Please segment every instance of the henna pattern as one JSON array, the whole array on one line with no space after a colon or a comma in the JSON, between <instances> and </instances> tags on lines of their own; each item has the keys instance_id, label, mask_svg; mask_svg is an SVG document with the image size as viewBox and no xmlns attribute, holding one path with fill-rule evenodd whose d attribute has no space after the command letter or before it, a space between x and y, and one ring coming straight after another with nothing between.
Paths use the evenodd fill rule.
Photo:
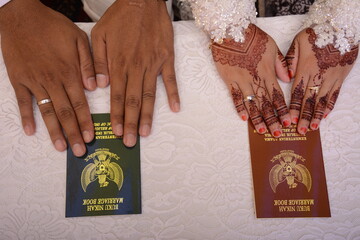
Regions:
<instances>
[{"instance_id":1,"label":"henna pattern","mask_svg":"<svg viewBox=\"0 0 360 240\"><path fill-rule=\"evenodd\" d=\"M322 119L326 108L329 95L329 93L327 93L327 94L319 98L319 101L316 107L314 115L314 119L322 120L320 119Z\"/></svg>"},{"instance_id":2,"label":"henna pattern","mask_svg":"<svg viewBox=\"0 0 360 240\"><path fill-rule=\"evenodd\" d=\"M312 94L311 96L306 99L305 104L301 118L302 119L306 120L310 122L312 118L314 110L316 97L316 94Z\"/></svg>"},{"instance_id":3,"label":"henna pattern","mask_svg":"<svg viewBox=\"0 0 360 240\"><path fill-rule=\"evenodd\" d=\"M232 85L231 92L234 104L238 113L245 111L245 107L243 103L243 96L242 92L238 89L235 89Z\"/></svg>"},{"instance_id":4,"label":"henna pattern","mask_svg":"<svg viewBox=\"0 0 360 240\"><path fill-rule=\"evenodd\" d=\"M287 67L287 63L286 60L282 54L279 49L278 50L277 55L278 53L278 58L280 61L283 67L286 68Z\"/></svg>"},{"instance_id":5,"label":"henna pattern","mask_svg":"<svg viewBox=\"0 0 360 240\"><path fill-rule=\"evenodd\" d=\"M272 96L274 106L276 110L278 116L281 117L287 114L288 113L288 109L285 102L284 97L281 91L273 87Z\"/></svg>"},{"instance_id":6,"label":"henna pattern","mask_svg":"<svg viewBox=\"0 0 360 240\"><path fill-rule=\"evenodd\" d=\"M330 99L329 103L327 107L331 110L333 110L338 97L339 96L340 88L338 88L338 89L334 91Z\"/></svg>"},{"instance_id":7,"label":"henna pattern","mask_svg":"<svg viewBox=\"0 0 360 240\"><path fill-rule=\"evenodd\" d=\"M290 106L290 110L295 110L299 111L301 110L302 100L304 96L304 82L302 78L300 82L300 83L296 86L292 94Z\"/></svg>"},{"instance_id":8,"label":"henna pattern","mask_svg":"<svg viewBox=\"0 0 360 240\"><path fill-rule=\"evenodd\" d=\"M250 118L255 127L256 126L263 122L263 120L260 112L256 105L255 101L249 101L249 106Z\"/></svg>"},{"instance_id":9,"label":"henna pattern","mask_svg":"<svg viewBox=\"0 0 360 240\"><path fill-rule=\"evenodd\" d=\"M288 66L292 66L292 63L295 56L295 40L294 40L291 45L286 56L285 55L285 59L286 61Z\"/></svg>"},{"instance_id":10,"label":"henna pattern","mask_svg":"<svg viewBox=\"0 0 360 240\"><path fill-rule=\"evenodd\" d=\"M266 96L262 96L262 114L265 122L267 126L270 126L278 122L277 118L273 109L273 107L271 103L267 97Z\"/></svg>"},{"instance_id":11,"label":"henna pattern","mask_svg":"<svg viewBox=\"0 0 360 240\"><path fill-rule=\"evenodd\" d=\"M305 30L307 31L305 32L309 34L309 36L308 40L312 46L312 49L316 56L321 73L324 73L324 71L331 67L335 67L338 65L342 66L349 65L353 64L355 61L357 57L359 48L358 46L353 47L351 50L343 55L340 54L340 51L330 44L323 48L318 48L315 44L316 39L316 35L313 29L309 28Z\"/></svg>"}]
</instances>

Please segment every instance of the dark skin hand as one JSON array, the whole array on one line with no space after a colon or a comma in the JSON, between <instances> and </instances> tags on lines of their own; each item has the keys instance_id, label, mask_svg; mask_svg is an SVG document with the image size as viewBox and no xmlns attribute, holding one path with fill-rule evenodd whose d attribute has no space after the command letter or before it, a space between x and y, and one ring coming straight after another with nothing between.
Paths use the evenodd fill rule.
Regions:
<instances>
[{"instance_id":1,"label":"dark skin hand","mask_svg":"<svg viewBox=\"0 0 360 240\"><path fill-rule=\"evenodd\" d=\"M52 99L50 103L42 104L39 108L55 148L59 151L65 151L68 143L76 156L81 156L86 152L85 142L90 142L94 137L94 130L88 104L83 89L94 90L96 86L93 64L88 41L86 34L64 16L48 8L36 0L13 0L0 9L0 22L1 46L5 63L11 83L15 91L24 130L27 135L35 134L35 125L32 100L33 96L36 102L46 99Z\"/></svg>"},{"instance_id":2,"label":"dark skin hand","mask_svg":"<svg viewBox=\"0 0 360 240\"><path fill-rule=\"evenodd\" d=\"M348 52L343 55L331 44L319 49L315 44L316 40L316 35L313 29L309 28L300 32L295 38L287 54L286 59L288 63L290 75L295 78L292 89L292 96L290 106L290 111L292 123L297 124L297 129L300 134L306 134L309 127L313 130L317 130L322 119L328 115L334 107L343 82L351 70L357 58L359 47L355 46Z\"/></svg>"},{"instance_id":3,"label":"dark skin hand","mask_svg":"<svg viewBox=\"0 0 360 240\"><path fill-rule=\"evenodd\" d=\"M157 75L161 74L166 88L170 109L177 113L180 109L180 103L174 67L174 48L172 24L164 1L152 0L117 0L106 12L93 29L91 34L97 85L104 88L110 83L111 91L111 121L114 133L119 136L124 135L124 145L131 147L136 144L138 132L141 136L148 136L151 131L156 90Z\"/></svg>"}]
</instances>

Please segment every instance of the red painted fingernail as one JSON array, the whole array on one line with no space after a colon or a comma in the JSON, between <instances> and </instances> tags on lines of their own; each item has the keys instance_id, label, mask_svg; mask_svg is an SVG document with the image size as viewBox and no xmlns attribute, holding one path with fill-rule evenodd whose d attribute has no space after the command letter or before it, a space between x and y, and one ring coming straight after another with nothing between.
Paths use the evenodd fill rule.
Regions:
<instances>
[{"instance_id":1,"label":"red painted fingernail","mask_svg":"<svg viewBox=\"0 0 360 240\"><path fill-rule=\"evenodd\" d=\"M262 127L262 128L259 129L259 133L262 133L260 134L265 133L266 129Z\"/></svg>"},{"instance_id":2,"label":"red painted fingernail","mask_svg":"<svg viewBox=\"0 0 360 240\"><path fill-rule=\"evenodd\" d=\"M291 124L289 120L284 120L283 122L283 126L287 127Z\"/></svg>"},{"instance_id":3,"label":"red painted fingernail","mask_svg":"<svg viewBox=\"0 0 360 240\"><path fill-rule=\"evenodd\" d=\"M307 128L305 127L301 127L300 129L300 133L303 134L305 134L307 132Z\"/></svg>"},{"instance_id":4,"label":"red painted fingernail","mask_svg":"<svg viewBox=\"0 0 360 240\"><path fill-rule=\"evenodd\" d=\"M289 77L290 79L293 78L293 71L289 69L288 72Z\"/></svg>"},{"instance_id":5,"label":"red painted fingernail","mask_svg":"<svg viewBox=\"0 0 360 240\"><path fill-rule=\"evenodd\" d=\"M329 115L327 114L325 114L324 117L325 118Z\"/></svg>"},{"instance_id":6,"label":"red painted fingernail","mask_svg":"<svg viewBox=\"0 0 360 240\"><path fill-rule=\"evenodd\" d=\"M243 121L246 121L247 120L247 116L246 115L242 115L241 117Z\"/></svg>"},{"instance_id":7,"label":"red painted fingernail","mask_svg":"<svg viewBox=\"0 0 360 240\"><path fill-rule=\"evenodd\" d=\"M277 130L272 134L276 137L278 137L283 133L281 131Z\"/></svg>"},{"instance_id":8,"label":"red painted fingernail","mask_svg":"<svg viewBox=\"0 0 360 240\"><path fill-rule=\"evenodd\" d=\"M296 117L294 117L293 120L294 123L298 123L298 118Z\"/></svg>"},{"instance_id":9,"label":"red painted fingernail","mask_svg":"<svg viewBox=\"0 0 360 240\"><path fill-rule=\"evenodd\" d=\"M313 129L317 129L318 128L318 124L314 123L311 125Z\"/></svg>"}]
</instances>

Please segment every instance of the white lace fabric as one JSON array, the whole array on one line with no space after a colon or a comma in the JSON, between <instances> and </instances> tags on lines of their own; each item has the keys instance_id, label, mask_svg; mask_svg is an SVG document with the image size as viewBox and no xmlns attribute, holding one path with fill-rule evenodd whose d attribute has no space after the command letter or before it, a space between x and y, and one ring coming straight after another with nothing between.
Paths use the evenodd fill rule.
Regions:
<instances>
[{"instance_id":1,"label":"white lace fabric","mask_svg":"<svg viewBox=\"0 0 360 240\"><path fill-rule=\"evenodd\" d=\"M190 2L195 20L197 25L210 34L210 37L216 42L221 43L224 38L233 38L237 42L243 42L245 38L244 35L244 31L250 23L255 23L256 19L256 15L255 0L183 0Z\"/></svg>"},{"instance_id":2,"label":"white lace fabric","mask_svg":"<svg viewBox=\"0 0 360 240\"><path fill-rule=\"evenodd\" d=\"M334 47L338 49L342 54L349 51L354 45L358 45L360 41L360 0L317 0L310 8L308 15L304 23L304 27L312 27L317 35L316 45L321 48L329 44L334 44Z\"/></svg>"}]
</instances>

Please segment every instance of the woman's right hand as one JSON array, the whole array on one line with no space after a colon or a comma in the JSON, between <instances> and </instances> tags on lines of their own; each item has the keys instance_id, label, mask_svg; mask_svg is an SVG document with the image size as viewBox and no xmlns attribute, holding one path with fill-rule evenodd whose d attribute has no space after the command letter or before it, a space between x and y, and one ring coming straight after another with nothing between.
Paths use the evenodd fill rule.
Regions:
<instances>
[{"instance_id":1,"label":"woman's right hand","mask_svg":"<svg viewBox=\"0 0 360 240\"><path fill-rule=\"evenodd\" d=\"M251 23L245 33L245 41L242 43L238 43L233 40L224 39L223 44L213 43L211 47L213 58L218 71L220 75L228 87L231 93L235 107L241 119L245 121L250 118L257 132L263 135L268 129L274 137L280 137L282 133L282 126L287 127L291 124L290 115L284 99L283 94L277 80L276 75L285 82L290 82L287 66L284 58L273 39L259 28Z\"/></svg>"}]
</instances>

